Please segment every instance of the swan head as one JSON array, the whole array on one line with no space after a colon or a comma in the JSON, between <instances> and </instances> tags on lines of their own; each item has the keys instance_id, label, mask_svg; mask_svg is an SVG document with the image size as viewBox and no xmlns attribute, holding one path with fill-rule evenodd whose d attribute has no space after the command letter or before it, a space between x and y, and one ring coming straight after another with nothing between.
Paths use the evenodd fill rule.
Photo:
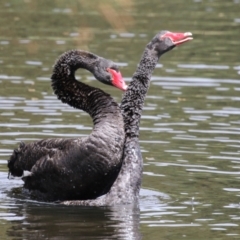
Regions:
<instances>
[{"instance_id":1,"label":"swan head","mask_svg":"<svg viewBox=\"0 0 240 240\"><path fill-rule=\"evenodd\" d=\"M152 41L152 44L154 44L154 47L158 52L163 53L170 50L176 46L180 45L193 39L192 34L191 32L187 32L183 33L179 32L161 31L156 35Z\"/></svg>"},{"instance_id":2,"label":"swan head","mask_svg":"<svg viewBox=\"0 0 240 240\"><path fill-rule=\"evenodd\" d=\"M100 62L99 60L99 64L96 65L93 73L96 78L96 79L105 84L113 86L121 90L125 91L127 90L127 86L121 74L117 65L111 61L103 58L102 57Z\"/></svg>"}]
</instances>

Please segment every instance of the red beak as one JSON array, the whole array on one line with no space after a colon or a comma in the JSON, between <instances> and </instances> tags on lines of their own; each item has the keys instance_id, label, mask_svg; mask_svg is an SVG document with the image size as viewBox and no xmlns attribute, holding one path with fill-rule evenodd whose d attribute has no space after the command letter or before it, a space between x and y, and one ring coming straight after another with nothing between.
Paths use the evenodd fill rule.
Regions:
<instances>
[{"instance_id":1,"label":"red beak","mask_svg":"<svg viewBox=\"0 0 240 240\"><path fill-rule=\"evenodd\" d=\"M107 70L110 74L111 72L112 78L112 85L120 89L121 90L125 91L127 90L127 86L123 78L122 77L121 73L109 68Z\"/></svg>"},{"instance_id":2,"label":"red beak","mask_svg":"<svg viewBox=\"0 0 240 240\"><path fill-rule=\"evenodd\" d=\"M168 32L162 36L161 39L166 37L170 38L174 45L179 45L186 42L191 40L193 39L192 37L192 33L190 32L182 33L178 33Z\"/></svg>"}]
</instances>

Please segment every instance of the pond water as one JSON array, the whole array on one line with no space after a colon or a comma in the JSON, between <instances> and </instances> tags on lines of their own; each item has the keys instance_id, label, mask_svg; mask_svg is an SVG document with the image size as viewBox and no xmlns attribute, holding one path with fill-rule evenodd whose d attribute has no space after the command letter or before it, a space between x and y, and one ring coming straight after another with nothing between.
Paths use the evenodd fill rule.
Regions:
<instances>
[{"instance_id":1,"label":"pond water","mask_svg":"<svg viewBox=\"0 0 240 240\"><path fill-rule=\"evenodd\" d=\"M0 239L170 239L240 239L240 75L239 42L240 36L240 0L223 1L209 0L161 1L154 0L124 1L120 0L88 1L80 0L62 1L2 0L0 4L0 167ZM121 66L121 71L126 80L130 81L145 46L157 32L164 29L183 32L190 31L194 34L194 40L175 49L162 57L153 75L150 89L147 96L141 122L141 148L144 159L144 173L139 206L118 206L110 208L68 207L27 200L20 190L22 183L21 179L7 180L7 161L13 149L22 141L28 142L51 137L76 137L88 135L92 128L91 119L87 114L63 104L54 95L50 86L50 76L55 59L62 53L70 49L84 49L113 60ZM87 71L78 71L78 77L86 83L99 87L108 92L120 103L122 95L121 91L98 83Z\"/></svg>"}]
</instances>

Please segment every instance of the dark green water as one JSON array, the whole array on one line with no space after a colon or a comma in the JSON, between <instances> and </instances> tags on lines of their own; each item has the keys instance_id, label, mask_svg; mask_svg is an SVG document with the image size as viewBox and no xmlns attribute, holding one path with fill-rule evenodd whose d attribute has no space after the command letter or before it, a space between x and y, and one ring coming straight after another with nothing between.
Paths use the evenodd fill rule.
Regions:
<instances>
[{"instance_id":1,"label":"dark green water","mask_svg":"<svg viewBox=\"0 0 240 240\"><path fill-rule=\"evenodd\" d=\"M0 239L141 239L205 239L240 239L240 119L240 61L239 56L240 30L240 1L206 0L159 1L155 0L143 1L118 0L92 1L75 0L69 1L48 1L14 0L0 2L0 199ZM68 137L83 136L90 133L92 127L91 120L87 114L71 108L57 100L50 86L50 76L55 59L62 53L70 49L84 49L113 60L121 66L121 71L126 80L130 81L145 46L157 32L164 29L183 32L192 31L195 40L185 44L164 55L153 75L141 122L141 144L144 161L144 171L140 202L140 209L124 206L105 208L63 207L26 200L16 189L22 185L22 180L8 180L6 161L20 141L31 141L51 137ZM117 101L121 102L121 91L98 83L87 71L77 71L82 81L101 88L113 95Z\"/></svg>"}]
</instances>

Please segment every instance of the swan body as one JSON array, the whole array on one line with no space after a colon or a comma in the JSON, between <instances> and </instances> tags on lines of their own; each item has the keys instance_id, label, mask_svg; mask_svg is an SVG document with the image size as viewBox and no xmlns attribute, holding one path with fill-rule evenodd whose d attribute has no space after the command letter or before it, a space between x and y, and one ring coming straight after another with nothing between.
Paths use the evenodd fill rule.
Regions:
<instances>
[{"instance_id":1,"label":"swan body","mask_svg":"<svg viewBox=\"0 0 240 240\"><path fill-rule=\"evenodd\" d=\"M175 47L192 39L192 34L188 32L186 33L174 33L167 31L161 31L148 43L144 51L139 64L134 74L126 92L124 94L120 107L124 118L126 138L123 153L123 163L117 178L110 190L104 195L92 200L76 201L63 201L62 203L66 205L79 205L98 206L136 203L138 200L142 177L143 161L140 149L139 140L139 128L143 105L149 87L152 74L161 55L169 51Z\"/></svg>"},{"instance_id":2,"label":"swan body","mask_svg":"<svg viewBox=\"0 0 240 240\"><path fill-rule=\"evenodd\" d=\"M73 50L65 53L56 61L53 71L52 80L52 86L55 93L62 102L76 108L81 109L89 113L93 120L94 127L92 132L88 137L64 139L66 138L47 139L26 144L22 143L14 151L8 162L9 174L13 176L22 176L24 181L24 188L30 191L30 196L40 200L52 201L82 199L93 199L108 192L116 178L121 167L124 142L125 138L124 125L122 114L118 104L106 93L99 89L87 85L75 79L75 71L79 68L83 68L92 72L96 79L106 84L112 85L126 91L126 86L116 65L110 61L88 52L77 50ZM24 171L29 174L23 176Z\"/></svg>"}]
</instances>

